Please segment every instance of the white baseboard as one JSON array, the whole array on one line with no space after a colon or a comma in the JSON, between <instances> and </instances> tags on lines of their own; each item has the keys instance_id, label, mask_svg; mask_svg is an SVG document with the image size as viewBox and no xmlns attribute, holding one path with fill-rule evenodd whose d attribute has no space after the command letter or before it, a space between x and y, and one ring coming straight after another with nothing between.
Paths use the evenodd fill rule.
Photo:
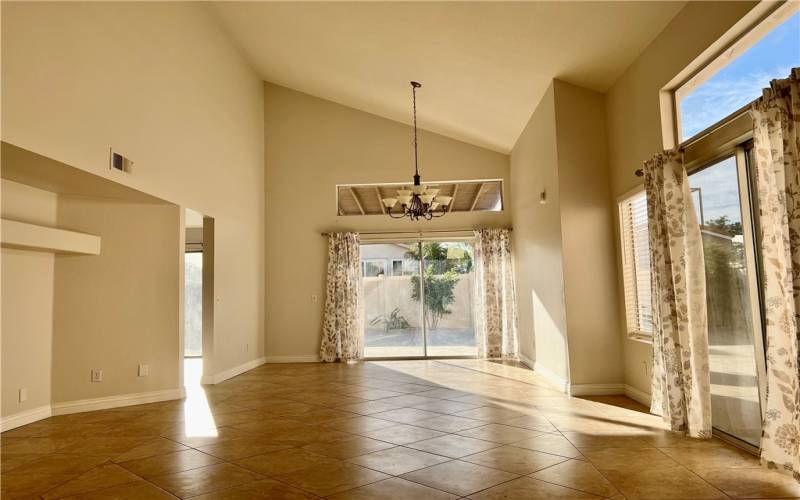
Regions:
<instances>
[{"instance_id":1,"label":"white baseboard","mask_svg":"<svg viewBox=\"0 0 800 500\"><path fill-rule=\"evenodd\" d=\"M564 378L556 374L544 366L540 363L537 363L526 356L520 353L519 358L521 362L530 368L535 372L556 386L561 391L568 395L569 392L569 384Z\"/></svg>"},{"instance_id":2,"label":"white baseboard","mask_svg":"<svg viewBox=\"0 0 800 500\"><path fill-rule=\"evenodd\" d=\"M625 384L575 384L570 386L570 395L575 396L592 396L615 395L625 395Z\"/></svg>"},{"instance_id":3,"label":"white baseboard","mask_svg":"<svg viewBox=\"0 0 800 500\"><path fill-rule=\"evenodd\" d=\"M534 361L522 353L520 352L518 355L519 361L525 365L529 368L533 370L534 366Z\"/></svg>"},{"instance_id":4,"label":"white baseboard","mask_svg":"<svg viewBox=\"0 0 800 500\"><path fill-rule=\"evenodd\" d=\"M650 394L633 387L629 385L625 385L625 390L624 392L626 396L648 407L649 408L651 404L651 396Z\"/></svg>"},{"instance_id":5,"label":"white baseboard","mask_svg":"<svg viewBox=\"0 0 800 500\"><path fill-rule=\"evenodd\" d=\"M0 418L0 432L3 432L47 418L52 415L52 409L50 405L44 405L23 411Z\"/></svg>"},{"instance_id":6,"label":"white baseboard","mask_svg":"<svg viewBox=\"0 0 800 500\"><path fill-rule=\"evenodd\" d=\"M313 363L320 362L319 356L315 355L290 355L288 356L265 356L266 363Z\"/></svg>"},{"instance_id":7,"label":"white baseboard","mask_svg":"<svg viewBox=\"0 0 800 500\"><path fill-rule=\"evenodd\" d=\"M210 376L204 375L201 379L201 384L206 385L211 385L220 383L257 367L267 362L267 357L261 357L244 363Z\"/></svg>"},{"instance_id":8,"label":"white baseboard","mask_svg":"<svg viewBox=\"0 0 800 500\"><path fill-rule=\"evenodd\" d=\"M54 403L52 405L52 415L61 415L114 408L172 400L181 399L185 397L185 388L171 389L128 394Z\"/></svg>"}]
</instances>

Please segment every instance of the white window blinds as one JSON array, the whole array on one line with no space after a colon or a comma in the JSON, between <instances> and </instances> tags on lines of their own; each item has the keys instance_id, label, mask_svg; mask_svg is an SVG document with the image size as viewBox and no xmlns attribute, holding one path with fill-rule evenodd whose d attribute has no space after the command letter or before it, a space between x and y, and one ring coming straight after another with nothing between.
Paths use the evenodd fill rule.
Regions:
<instances>
[{"instance_id":1,"label":"white window blinds","mask_svg":"<svg viewBox=\"0 0 800 500\"><path fill-rule=\"evenodd\" d=\"M628 334L632 336L652 336L652 311L649 238L647 220L647 204L645 192L640 192L623 200L619 204L622 244L625 303Z\"/></svg>"}]
</instances>

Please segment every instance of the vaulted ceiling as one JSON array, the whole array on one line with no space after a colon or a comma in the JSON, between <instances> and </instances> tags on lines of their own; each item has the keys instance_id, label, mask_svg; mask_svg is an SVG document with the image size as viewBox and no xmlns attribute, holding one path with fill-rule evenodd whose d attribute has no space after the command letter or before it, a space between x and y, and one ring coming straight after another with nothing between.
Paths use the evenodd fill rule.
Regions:
<instances>
[{"instance_id":1,"label":"vaulted ceiling","mask_svg":"<svg viewBox=\"0 0 800 500\"><path fill-rule=\"evenodd\" d=\"M217 2L212 7L227 32L265 80L407 124L410 120L410 80L419 80L424 86L418 93L419 123L422 128L501 152L510 151L553 77L604 93L683 6L686 2L608 2Z\"/></svg>"}]
</instances>

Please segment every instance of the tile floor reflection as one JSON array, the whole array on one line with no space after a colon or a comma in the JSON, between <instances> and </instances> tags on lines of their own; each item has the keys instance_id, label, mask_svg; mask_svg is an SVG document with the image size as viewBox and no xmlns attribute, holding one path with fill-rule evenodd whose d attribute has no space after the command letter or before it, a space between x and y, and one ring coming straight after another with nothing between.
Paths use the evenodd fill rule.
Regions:
<instances>
[{"instance_id":1,"label":"tile floor reflection","mask_svg":"<svg viewBox=\"0 0 800 500\"><path fill-rule=\"evenodd\" d=\"M265 365L215 386L187 386L187 399L54 417L1 434L1 498L141 499L178 498L221 499L492 499L613 498L617 499L800 498L800 490L792 478L759 468L756 458L716 440L699 442L665 430L659 418L648 414L645 408L624 397L568 398L527 369L511 364L497 364L474 360L365 362L356 365L322 364Z\"/></svg>"}]
</instances>

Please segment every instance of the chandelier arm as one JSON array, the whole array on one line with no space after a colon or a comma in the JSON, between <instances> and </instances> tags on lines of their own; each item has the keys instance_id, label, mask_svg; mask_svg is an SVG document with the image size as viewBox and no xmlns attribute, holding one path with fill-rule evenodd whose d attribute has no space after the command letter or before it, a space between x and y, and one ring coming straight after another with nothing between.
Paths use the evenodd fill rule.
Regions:
<instances>
[{"instance_id":1,"label":"chandelier arm","mask_svg":"<svg viewBox=\"0 0 800 500\"><path fill-rule=\"evenodd\" d=\"M391 211L387 211L387 213L391 218L396 219L401 219L407 216L405 209L403 212L397 215L398 216L393 215Z\"/></svg>"}]
</instances>

